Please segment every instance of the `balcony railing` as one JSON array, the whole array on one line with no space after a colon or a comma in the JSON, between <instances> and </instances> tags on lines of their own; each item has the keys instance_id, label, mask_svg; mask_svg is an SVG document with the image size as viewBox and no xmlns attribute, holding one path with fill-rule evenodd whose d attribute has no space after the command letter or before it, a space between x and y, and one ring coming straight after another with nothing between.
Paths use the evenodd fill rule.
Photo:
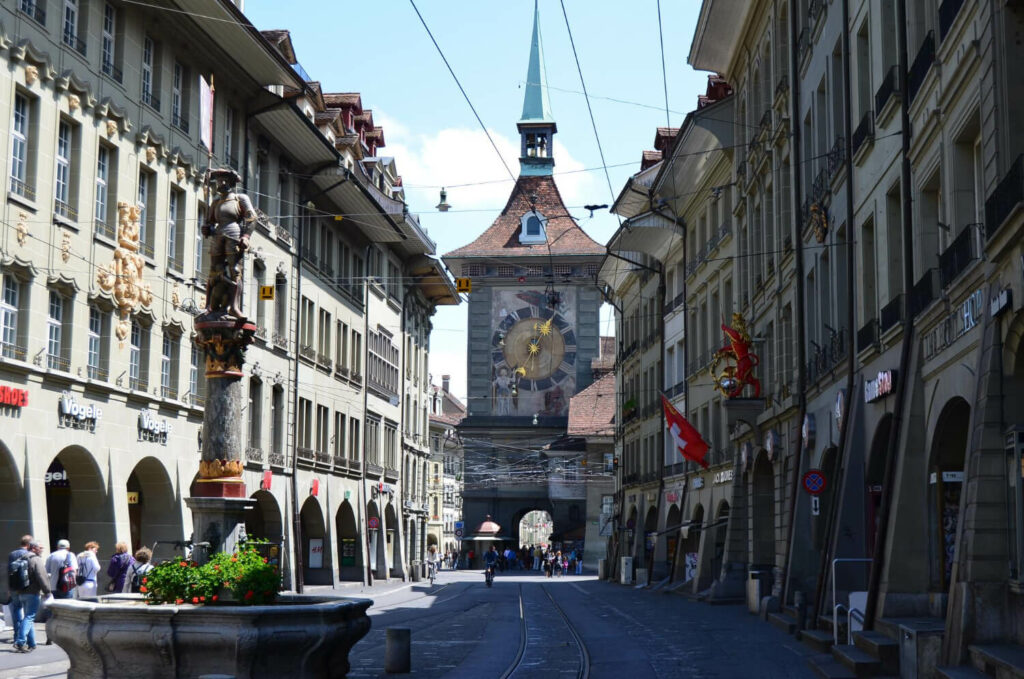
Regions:
<instances>
[{"instance_id":1,"label":"balcony railing","mask_svg":"<svg viewBox=\"0 0 1024 679\"><path fill-rule=\"evenodd\" d=\"M101 66L102 72L112 78L117 83L123 83L123 73L112 61L104 60Z\"/></svg>"},{"instance_id":2,"label":"balcony railing","mask_svg":"<svg viewBox=\"0 0 1024 679\"><path fill-rule=\"evenodd\" d=\"M832 333L827 341L820 346L811 341L812 346L807 367L807 378L812 383L831 371L845 358L847 343L846 329L842 328L838 331Z\"/></svg>"},{"instance_id":3,"label":"balcony railing","mask_svg":"<svg viewBox=\"0 0 1024 679\"><path fill-rule=\"evenodd\" d=\"M285 463L285 457L283 453L279 451L271 450L268 454L268 461L271 466L284 467Z\"/></svg>"},{"instance_id":4,"label":"balcony railing","mask_svg":"<svg viewBox=\"0 0 1024 679\"><path fill-rule=\"evenodd\" d=\"M78 215L77 211L68 203L59 199L55 199L54 213L66 219L73 221L77 221Z\"/></svg>"},{"instance_id":5,"label":"balcony railing","mask_svg":"<svg viewBox=\"0 0 1024 679\"><path fill-rule=\"evenodd\" d=\"M843 168L846 158L846 148L844 139L838 136L826 159L826 167L828 172L829 180L834 179L839 170Z\"/></svg>"},{"instance_id":6,"label":"balcony railing","mask_svg":"<svg viewBox=\"0 0 1024 679\"><path fill-rule=\"evenodd\" d=\"M275 235L277 239L291 245L293 241L292 235L286 227L276 223L275 228Z\"/></svg>"},{"instance_id":7,"label":"balcony railing","mask_svg":"<svg viewBox=\"0 0 1024 679\"><path fill-rule=\"evenodd\" d=\"M249 462L258 463L262 464L264 457L263 452L261 448L251 446L246 448L246 460Z\"/></svg>"},{"instance_id":8,"label":"balcony railing","mask_svg":"<svg viewBox=\"0 0 1024 679\"><path fill-rule=\"evenodd\" d=\"M938 299L940 288L937 269L933 268L927 271L914 285L911 291L908 311L911 318L915 318L929 306L934 301Z\"/></svg>"},{"instance_id":9,"label":"balcony railing","mask_svg":"<svg viewBox=\"0 0 1024 679\"><path fill-rule=\"evenodd\" d=\"M108 380L109 373L107 369L97 366L91 366L87 366L87 375L89 379L104 381Z\"/></svg>"},{"instance_id":10,"label":"balcony railing","mask_svg":"<svg viewBox=\"0 0 1024 679\"><path fill-rule=\"evenodd\" d=\"M183 272L183 265L182 261L180 257L173 256L169 256L167 260L167 267L172 270L178 272Z\"/></svg>"},{"instance_id":11,"label":"balcony railing","mask_svg":"<svg viewBox=\"0 0 1024 679\"><path fill-rule=\"evenodd\" d=\"M1005 175L985 202L986 238L991 239L1010 216L1024 200L1024 154L1017 157Z\"/></svg>"},{"instance_id":12,"label":"balcony railing","mask_svg":"<svg viewBox=\"0 0 1024 679\"><path fill-rule=\"evenodd\" d=\"M957 17L964 3L964 0L944 0L939 7L939 42L943 40Z\"/></svg>"},{"instance_id":13,"label":"balcony railing","mask_svg":"<svg viewBox=\"0 0 1024 679\"><path fill-rule=\"evenodd\" d=\"M303 460L313 461L317 458L314 450L310 448L299 446L297 450L298 459Z\"/></svg>"},{"instance_id":14,"label":"balcony railing","mask_svg":"<svg viewBox=\"0 0 1024 679\"><path fill-rule=\"evenodd\" d=\"M13 359L21 361L25 360L27 351L25 347L9 343L0 342L0 355L4 358Z\"/></svg>"},{"instance_id":15,"label":"balcony railing","mask_svg":"<svg viewBox=\"0 0 1024 679\"><path fill-rule=\"evenodd\" d=\"M950 285L967 267L971 262L980 256L980 245L977 234L981 224L970 224L961 231L953 241L939 256L940 281L944 288Z\"/></svg>"},{"instance_id":16,"label":"balcony railing","mask_svg":"<svg viewBox=\"0 0 1024 679\"><path fill-rule=\"evenodd\" d=\"M179 112L172 112L171 121L172 125L183 132L188 133L189 131L189 123L187 116L183 115Z\"/></svg>"},{"instance_id":17,"label":"balcony railing","mask_svg":"<svg viewBox=\"0 0 1024 679\"><path fill-rule=\"evenodd\" d=\"M316 451L315 455L315 459L318 464L327 465L329 466L331 464L332 456L330 453L322 451Z\"/></svg>"},{"instance_id":18,"label":"balcony railing","mask_svg":"<svg viewBox=\"0 0 1024 679\"><path fill-rule=\"evenodd\" d=\"M677 308L681 307L684 301L682 292L681 292L670 300L665 303L664 308L664 314L667 315Z\"/></svg>"},{"instance_id":19,"label":"balcony railing","mask_svg":"<svg viewBox=\"0 0 1024 679\"><path fill-rule=\"evenodd\" d=\"M811 42L810 37L810 28L806 25L799 34L797 42L797 59L799 63L802 63L804 58L810 51Z\"/></svg>"},{"instance_id":20,"label":"balcony railing","mask_svg":"<svg viewBox=\"0 0 1024 679\"><path fill-rule=\"evenodd\" d=\"M866 141L873 139L874 133L874 113L870 110L865 113L857 127L851 136L851 143L853 154L855 156Z\"/></svg>"},{"instance_id":21,"label":"balcony railing","mask_svg":"<svg viewBox=\"0 0 1024 679\"><path fill-rule=\"evenodd\" d=\"M898 79L898 67L894 65L888 69L875 95L875 117L879 116L885 108L890 99L899 96Z\"/></svg>"},{"instance_id":22,"label":"balcony railing","mask_svg":"<svg viewBox=\"0 0 1024 679\"><path fill-rule=\"evenodd\" d=\"M200 408L204 408L206 402L205 395L198 394L192 393L189 398L190 403L194 407Z\"/></svg>"},{"instance_id":23,"label":"balcony railing","mask_svg":"<svg viewBox=\"0 0 1024 679\"><path fill-rule=\"evenodd\" d=\"M879 327L877 319L871 319L857 331L857 344L856 346L858 354L866 350L866 349L879 343Z\"/></svg>"},{"instance_id":24,"label":"balcony railing","mask_svg":"<svg viewBox=\"0 0 1024 679\"><path fill-rule=\"evenodd\" d=\"M148 378L143 378L129 377L129 387L131 390L143 392L148 391Z\"/></svg>"},{"instance_id":25,"label":"balcony railing","mask_svg":"<svg viewBox=\"0 0 1024 679\"><path fill-rule=\"evenodd\" d=\"M274 345L287 351L289 346L288 337L287 335L282 333L274 332L272 337Z\"/></svg>"},{"instance_id":26,"label":"balcony railing","mask_svg":"<svg viewBox=\"0 0 1024 679\"><path fill-rule=\"evenodd\" d=\"M70 360L59 355L47 354L46 358L47 366L50 370L56 370L64 372L68 372L70 369Z\"/></svg>"},{"instance_id":27,"label":"balcony railing","mask_svg":"<svg viewBox=\"0 0 1024 679\"><path fill-rule=\"evenodd\" d=\"M161 107L160 99L151 91L143 90L141 98L142 102L154 110L159 112Z\"/></svg>"},{"instance_id":28,"label":"balcony railing","mask_svg":"<svg viewBox=\"0 0 1024 679\"><path fill-rule=\"evenodd\" d=\"M788 83L788 75L783 74L779 80L776 86L774 94L776 98L788 91L789 88Z\"/></svg>"},{"instance_id":29,"label":"balcony railing","mask_svg":"<svg viewBox=\"0 0 1024 679\"><path fill-rule=\"evenodd\" d=\"M903 309L904 295L900 293L881 309L879 321L879 330L883 333L903 320Z\"/></svg>"},{"instance_id":30,"label":"balcony railing","mask_svg":"<svg viewBox=\"0 0 1024 679\"><path fill-rule=\"evenodd\" d=\"M300 345L299 350L299 355L304 358L312 362L316 362L316 352L314 348L308 345Z\"/></svg>"},{"instance_id":31,"label":"balcony railing","mask_svg":"<svg viewBox=\"0 0 1024 679\"><path fill-rule=\"evenodd\" d=\"M935 40L934 31L929 31L924 40L911 66L907 77L908 99L911 104L923 83L935 59Z\"/></svg>"},{"instance_id":32,"label":"balcony railing","mask_svg":"<svg viewBox=\"0 0 1024 679\"><path fill-rule=\"evenodd\" d=\"M145 257L152 259L154 256L154 248L153 244L142 241L140 241L139 246L140 253Z\"/></svg>"},{"instance_id":33,"label":"balcony railing","mask_svg":"<svg viewBox=\"0 0 1024 679\"><path fill-rule=\"evenodd\" d=\"M20 5L20 10L30 17L39 24L45 27L46 19L46 11L40 3L29 0L21 0Z\"/></svg>"},{"instance_id":34,"label":"balcony railing","mask_svg":"<svg viewBox=\"0 0 1024 679\"><path fill-rule=\"evenodd\" d=\"M10 188L11 192L24 198L31 200L35 199L36 195L34 186L31 185L24 181L12 176L10 179Z\"/></svg>"},{"instance_id":35,"label":"balcony railing","mask_svg":"<svg viewBox=\"0 0 1024 679\"><path fill-rule=\"evenodd\" d=\"M162 398L174 400L178 399L178 391L175 387L165 386L161 386L161 394Z\"/></svg>"},{"instance_id":36,"label":"balcony railing","mask_svg":"<svg viewBox=\"0 0 1024 679\"><path fill-rule=\"evenodd\" d=\"M104 221L100 220L96 220L95 225L95 233L109 239L114 240L116 237L116 232L113 226L109 225Z\"/></svg>"},{"instance_id":37,"label":"balcony railing","mask_svg":"<svg viewBox=\"0 0 1024 679\"><path fill-rule=\"evenodd\" d=\"M63 34L62 39L65 44L79 52L82 56L86 56L86 44L74 31L65 30Z\"/></svg>"}]
</instances>

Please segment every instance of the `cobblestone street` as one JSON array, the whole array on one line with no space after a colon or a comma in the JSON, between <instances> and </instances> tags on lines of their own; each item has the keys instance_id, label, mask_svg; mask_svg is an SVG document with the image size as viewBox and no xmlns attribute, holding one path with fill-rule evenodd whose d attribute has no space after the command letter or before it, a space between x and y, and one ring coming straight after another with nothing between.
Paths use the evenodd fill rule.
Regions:
<instances>
[{"instance_id":1,"label":"cobblestone street","mask_svg":"<svg viewBox=\"0 0 1024 679\"><path fill-rule=\"evenodd\" d=\"M486 588L480 571L441 572L433 588L425 584L394 584L371 588L352 587L344 593L373 598L371 632L352 649L350 678L387 677L383 670L385 630L389 627L412 628L412 675L419 677L576 677L585 662L591 677L723 678L744 677L812 677L804 658L810 652L790 636L748 614L742 606L711 606L674 595L622 587L587 576L546 579L534 574L499 574L492 589ZM9 630L0 649L0 678L36 679L63 676L67 669L65 655L55 646L42 646L32 656L12 653ZM523 619L520 615L520 595L525 619L526 643L522 644ZM582 639L585 651L581 652L573 631ZM40 644L46 637L39 625Z\"/></svg>"}]
</instances>

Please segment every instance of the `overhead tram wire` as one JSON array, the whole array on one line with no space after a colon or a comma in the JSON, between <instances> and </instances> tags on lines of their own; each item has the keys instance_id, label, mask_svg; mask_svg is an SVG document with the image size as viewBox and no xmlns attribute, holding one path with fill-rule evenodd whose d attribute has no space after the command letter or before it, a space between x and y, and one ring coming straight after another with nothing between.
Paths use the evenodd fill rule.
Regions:
<instances>
[{"instance_id":1,"label":"overhead tram wire","mask_svg":"<svg viewBox=\"0 0 1024 679\"><path fill-rule=\"evenodd\" d=\"M666 126L671 128L671 123L669 109L669 102L667 84L667 74L665 60L665 55L663 35L663 29L660 0L657 0L657 10L660 48L665 104Z\"/></svg>"}]
</instances>

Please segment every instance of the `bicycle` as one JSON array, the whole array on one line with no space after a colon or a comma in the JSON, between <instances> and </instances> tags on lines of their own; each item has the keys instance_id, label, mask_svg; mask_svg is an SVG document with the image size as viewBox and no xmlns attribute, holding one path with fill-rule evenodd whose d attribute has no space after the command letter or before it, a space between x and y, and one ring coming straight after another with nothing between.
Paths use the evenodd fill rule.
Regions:
<instances>
[{"instance_id":1,"label":"bicycle","mask_svg":"<svg viewBox=\"0 0 1024 679\"><path fill-rule=\"evenodd\" d=\"M431 561L427 563L428 569L428 578L431 585L434 585L437 569L437 564Z\"/></svg>"},{"instance_id":2,"label":"bicycle","mask_svg":"<svg viewBox=\"0 0 1024 679\"><path fill-rule=\"evenodd\" d=\"M485 567L485 580L487 588L492 586L495 574L495 566L496 565L492 564Z\"/></svg>"}]
</instances>

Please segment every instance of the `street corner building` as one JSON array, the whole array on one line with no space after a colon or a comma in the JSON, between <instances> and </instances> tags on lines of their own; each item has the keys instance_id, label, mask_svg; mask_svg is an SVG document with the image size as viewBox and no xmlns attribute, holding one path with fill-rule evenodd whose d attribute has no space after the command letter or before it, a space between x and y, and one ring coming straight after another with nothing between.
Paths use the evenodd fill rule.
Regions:
<instances>
[{"instance_id":1,"label":"street corner building","mask_svg":"<svg viewBox=\"0 0 1024 679\"><path fill-rule=\"evenodd\" d=\"M242 481L255 506L246 513L246 531L273 543L287 587L418 575L427 544L431 380L427 372L431 318L437 306L458 303L455 287L434 255L435 246L406 207L396 161L383 154L384 134L358 93L325 93L298 63L288 30L257 31L232 2L137 4L19 0L0 8L0 57L3 61L0 131L11 141L0 162L6 182L0 248L0 534L7 545L29 532L50 547L66 537L77 551L89 540L99 541L103 560L118 542L155 547L158 561L181 553L193 521L183 499L196 495L209 370L192 326L206 304L211 260L200 229L212 199L206 179L209 168L234 169L255 210L243 279L242 310L256 330L245 356ZM200 10L216 20L197 22L186 15Z\"/></svg>"},{"instance_id":2,"label":"street corner building","mask_svg":"<svg viewBox=\"0 0 1024 679\"><path fill-rule=\"evenodd\" d=\"M1024 55L1013 34L1024 15L1019 2L735 2L704 0L689 55L691 66L710 72L706 91L678 128L657 128L654 143L612 207L626 221L611 240L598 277L617 319L616 488L608 574L622 582L657 580L705 601L741 601L811 644L857 672L927 677L966 663L985 673L1021 672L1024 546L1024 410L1024 298L1024 138L1015 124L1022 103L1020 84L1011 74ZM689 463L666 431L658 401L662 393L708 443L707 470Z\"/></svg>"}]
</instances>

